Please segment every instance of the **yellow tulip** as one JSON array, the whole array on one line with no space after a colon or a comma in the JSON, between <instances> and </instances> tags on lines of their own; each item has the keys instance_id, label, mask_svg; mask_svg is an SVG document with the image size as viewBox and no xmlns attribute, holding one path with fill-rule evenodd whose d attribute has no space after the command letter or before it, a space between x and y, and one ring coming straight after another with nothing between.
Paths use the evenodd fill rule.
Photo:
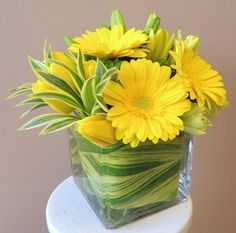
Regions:
<instances>
[{"instance_id":1,"label":"yellow tulip","mask_svg":"<svg viewBox=\"0 0 236 233\"><path fill-rule=\"evenodd\" d=\"M104 115L94 115L85 118L78 122L78 130L80 134L93 143L101 147L105 147L113 144L116 142L115 135L115 128L112 127L111 121L106 120L106 116Z\"/></svg>"},{"instance_id":2,"label":"yellow tulip","mask_svg":"<svg viewBox=\"0 0 236 233\"><path fill-rule=\"evenodd\" d=\"M173 44L174 38L174 33L170 38L168 31L163 29L159 29L155 34L154 31L155 30L150 30L149 35L149 39L148 48L150 52L149 53L147 57L147 58L152 60L153 61L159 61L164 60L168 57L170 49L171 49Z\"/></svg>"},{"instance_id":3,"label":"yellow tulip","mask_svg":"<svg viewBox=\"0 0 236 233\"><path fill-rule=\"evenodd\" d=\"M94 60L88 60L90 61L86 61L83 63L85 74L85 78L88 79L91 77L93 77L95 74L96 65L96 61Z\"/></svg>"},{"instance_id":4,"label":"yellow tulip","mask_svg":"<svg viewBox=\"0 0 236 233\"><path fill-rule=\"evenodd\" d=\"M63 80L71 87L75 90L76 90L75 84L74 83L69 72L69 71L57 64L53 63L49 65L49 72L55 75ZM53 60L57 61L63 64L73 71L76 72L76 64L73 59L66 54L67 53L59 52L53 52Z\"/></svg>"},{"instance_id":5,"label":"yellow tulip","mask_svg":"<svg viewBox=\"0 0 236 233\"><path fill-rule=\"evenodd\" d=\"M44 99L45 102L53 109L57 112L67 114L69 114L75 109L70 106L66 104L59 100L54 100ZM37 80L32 86L32 92L35 93L47 91L55 91L55 88L52 87L44 81L42 80Z\"/></svg>"}]
</instances>

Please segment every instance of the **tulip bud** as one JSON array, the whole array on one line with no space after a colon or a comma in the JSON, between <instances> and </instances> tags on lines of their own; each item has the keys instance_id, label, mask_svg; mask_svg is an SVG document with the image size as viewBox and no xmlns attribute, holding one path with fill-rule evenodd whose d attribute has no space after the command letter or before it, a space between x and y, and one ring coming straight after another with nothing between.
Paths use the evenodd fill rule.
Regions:
<instances>
[{"instance_id":1,"label":"tulip bud","mask_svg":"<svg viewBox=\"0 0 236 233\"><path fill-rule=\"evenodd\" d=\"M94 76L95 75L96 65L96 61L94 60L88 60L90 61L85 61L83 64L85 76L86 79L88 79Z\"/></svg>"},{"instance_id":2,"label":"tulip bud","mask_svg":"<svg viewBox=\"0 0 236 233\"><path fill-rule=\"evenodd\" d=\"M150 14L147 21L144 31L148 36L151 29L154 31L155 34L159 28L160 24L160 18L154 13L152 14Z\"/></svg>"},{"instance_id":3,"label":"tulip bud","mask_svg":"<svg viewBox=\"0 0 236 233\"><path fill-rule=\"evenodd\" d=\"M174 33L170 38L168 31L163 29L159 29L155 34L153 29L151 29L149 33L149 41L148 45L149 53L147 57L153 61L159 61L157 62L165 61L167 58L169 54L169 52L173 45L174 37Z\"/></svg>"},{"instance_id":4,"label":"tulip bud","mask_svg":"<svg viewBox=\"0 0 236 233\"><path fill-rule=\"evenodd\" d=\"M187 49L188 48L189 48L193 50L193 51L196 50L200 42L200 41L199 37L192 35L188 35L185 40L184 43Z\"/></svg>"},{"instance_id":5,"label":"tulip bud","mask_svg":"<svg viewBox=\"0 0 236 233\"><path fill-rule=\"evenodd\" d=\"M206 133L206 128L209 126L211 126L208 116L209 112L207 108L206 107L200 108L199 108L198 104L194 103L192 103L191 108L189 111L184 114L181 118L184 124L184 132L195 135L201 135Z\"/></svg>"},{"instance_id":6,"label":"tulip bud","mask_svg":"<svg viewBox=\"0 0 236 233\"><path fill-rule=\"evenodd\" d=\"M121 14L118 10L114 10L113 12L112 10L111 21L111 27L115 26L116 25L122 25L124 33L126 31L125 24L123 18Z\"/></svg>"},{"instance_id":7,"label":"tulip bud","mask_svg":"<svg viewBox=\"0 0 236 233\"><path fill-rule=\"evenodd\" d=\"M81 135L93 143L101 147L104 147L109 146L117 142L115 138L115 128L112 127L111 121L106 120L106 116L104 115L94 115L85 118L78 122L78 130Z\"/></svg>"}]
</instances>

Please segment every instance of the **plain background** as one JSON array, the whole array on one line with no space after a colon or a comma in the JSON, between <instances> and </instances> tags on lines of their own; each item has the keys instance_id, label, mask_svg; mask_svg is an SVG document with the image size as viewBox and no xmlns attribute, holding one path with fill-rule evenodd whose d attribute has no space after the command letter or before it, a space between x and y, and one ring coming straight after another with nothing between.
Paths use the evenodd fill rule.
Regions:
<instances>
[{"instance_id":1,"label":"plain background","mask_svg":"<svg viewBox=\"0 0 236 233\"><path fill-rule=\"evenodd\" d=\"M26 132L17 132L17 128L28 119L18 120L18 116L25 110L12 107L18 101L4 101L8 89L26 82L35 80L27 61L27 55L31 54L35 58L41 59L43 45L45 37L52 44L54 50L65 50L63 39L64 35L78 36L87 29L93 30L103 22L109 22L111 10L117 8L121 10L129 27L143 28L149 13L156 12L162 17L162 27L174 32L180 29L187 34L197 34L201 39L200 48L202 55L217 70L221 73L228 92L230 106L219 114L213 122L213 127L209 129L206 136L195 137L194 144L193 177L192 196L194 208L194 213L191 233L236 233L236 193L235 180L236 176L235 127L236 114L235 110L236 98L236 46L235 42L236 6L236 0L179 0L168 1L164 0L154 1L141 0L117 1L106 0L92 1L68 0L64 1L54 0L0 0L0 107L0 221L0 233L47 233L45 218L45 209L48 197L55 187L64 179L70 175L70 165L67 132L58 133L43 137L37 137L37 130Z\"/></svg>"}]
</instances>

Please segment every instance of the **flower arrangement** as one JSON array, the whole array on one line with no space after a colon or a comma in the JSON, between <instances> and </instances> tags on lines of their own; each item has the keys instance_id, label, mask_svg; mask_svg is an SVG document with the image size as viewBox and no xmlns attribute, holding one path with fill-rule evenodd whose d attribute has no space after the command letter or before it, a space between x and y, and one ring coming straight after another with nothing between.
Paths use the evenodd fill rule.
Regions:
<instances>
[{"instance_id":1,"label":"flower arrangement","mask_svg":"<svg viewBox=\"0 0 236 233\"><path fill-rule=\"evenodd\" d=\"M72 164L74 168L74 176L78 178L80 182L79 186L95 210L99 206L105 210L104 216L99 216L107 227L113 227L141 216L137 212L149 213L159 208L161 203L177 203L180 199L178 195L181 173L187 160L189 143L189 135L202 135L211 124L211 120L221 108L227 106L226 92L220 74L211 67L198 53L199 38L189 34L184 40L180 31L175 35L160 27L160 18L155 14L150 15L143 30L127 29L119 10L112 11L111 25L103 25L94 31L86 31L82 36L74 38L64 37L69 50L65 52L53 52L50 45L45 42L43 62L29 57L29 63L38 80L33 83L27 83L11 90L10 99L26 93L26 98L16 106L34 105L23 116L39 108L49 106L55 113L45 114L34 118L22 126L21 131L43 126L40 136L46 134L69 128L71 137L72 157ZM121 220L124 215L123 209L133 217ZM156 184L147 187L148 182ZM179 156L184 150L185 156ZM100 155L106 153L106 157Z\"/></svg>"},{"instance_id":2,"label":"flower arrangement","mask_svg":"<svg viewBox=\"0 0 236 233\"><path fill-rule=\"evenodd\" d=\"M75 38L65 37L66 44L70 47L68 52L52 52L50 47L46 44L44 50L44 61L39 61L29 57L30 66L38 79L35 83L27 83L12 90L11 98L24 94L28 94L26 99L16 106L35 104L24 116L30 112L42 107L49 106L57 113L43 115L33 119L21 127L22 130L30 129L46 125L40 133L42 135L64 129L77 122L79 132L94 143L104 146L110 145L121 139L125 145L129 143L131 147L136 147L141 142L150 140L154 143L158 143L159 139L165 141L174 139L182 131L198 135L204 133L216 111L227 104L226 93L222 79L218 72L212 69L210 65L200 57L199 52L196 51L199 44L199 37L188 35L184 41L179 31L176 39L174 34L170 36L167 30L159 29L160 19L154 13L150 15L144 30L126 29L123 19L118 11L113 11L110 26L102 26L94 32L88 31L80 37Z\"/></svg>"}]
</instances>

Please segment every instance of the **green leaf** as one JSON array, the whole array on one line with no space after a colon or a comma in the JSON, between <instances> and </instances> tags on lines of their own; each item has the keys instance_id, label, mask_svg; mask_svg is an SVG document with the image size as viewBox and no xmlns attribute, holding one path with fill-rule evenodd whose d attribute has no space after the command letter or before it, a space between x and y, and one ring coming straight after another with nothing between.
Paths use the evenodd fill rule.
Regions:
<instances>
[{"instance_id":1,"label":"green leaf","mask_svg":"<svg viewBox=\"0 0 236 233\"><path fill-rule=\"evenodd\" d=\"M18 89L14 91L11 92L13 93L6 98L7 100L15 98L19 96L33 91L32 90L31 88L21 88L23 89Z\"/></svg>"},{"instance_id":2,"label":"green leaf","mask_svg":"<svg viewBox=\"0 0 236 233\"><path fill-rule=\"evenodd\" d=\"M73 39L72 38L68 36L64 36L64 41L68 48L69 47L73 44Z\"/></svg>"},{"instance_id":3,"label":"green leaf","mask_svg":"<svg viewBox=\"0 0 236 233\"><path fill-rule=\"evenodd\" d=\"M69 127L79 120L80 119L70 118L69 117L64 119L59 120L56 122L48 124L39 134L40 135L44 135L62 130Z\"/></svg>"},{"instance_id":4,"label":"green leaf","mask_svg":"<svg viewBox=\"0 0 236 233\"><path fill-rule=\"evenodd\" d=\"M117 10L112 11L111 20L111 27L115 26L116 25L121 25L123 28L124 32L126 31L125 24L125 23L121 14L119 11L120 10L115 9Z\"/></svg>"},{"instance_id":5,"label":"green leaf","mask_svg":"<svg viewBox=\"0 0 236 233\"><path fill-rule=\"evenodd\" d=\"M106 115L106 113L101 107L99 104L95 104L92 110L92 111L91 115L100 114Z\"/></svg>"},{"instance_id":6,"label":"green leaf","mask_svg":"<svg viewBox=\"0 0 236 233\"><path fill-rule=\"evenodd\" d=\"M68 118L72 118L78 120L79 120L79 118L74 116L70 116L63 114L43 114L45 115L38 116L32 119L25 124L21 127L20 126L19 130L26 130L35 128L43 126L49 124L55 123L55 122L63 120Z\"/></svg>"},{"instance_id":7,"label":"green leaf","mask_svg":"<svg viewBox=\"0 0 236 233\"><path fill-rule=\"evenodd\" d=\"M98 95L100 94L96 95L97 102L102 109L104 110L102 111L108 112L108 109L106 104L102 96L103 95Z\"/></svg>"},{"instance_id":8,"label":"green leaf","mask_svg":"<svg viewBox=\"0 0 236 233\"><path fill-rule=\"evenodd\" d=\"M96 86L96 94L101 94L103 91L108 82L117 74L117 70L114 66L114 68L107 70L102 76L100 81Z\"/></svg>"},{"instance_id":9,"label":"green leaf","mask_svg":"<svg viewBox=\"0 0 236 233\"><path fill-rule=\"evenodd\" d=\"M40 92L32 94L32 97L36 97L44 99L44 98L47 99L59 100L70 106L74 108L78 108L79 109L84 110L83 103L78 98L77 100L74 98L66 94L61 93L56 91L46 91L44 92Z\"/></svg>"},{"instance_id":10,"label":"green leaf","mask_svg":"<svg viewBox=\"0 0 236 233\"><path fill-rule=\"evenodd\" d=\"M93 107L96 102L95 85L94 81L94 77L87 79L84 83L84 84L82 88L81 95L82 100L85 107L85 110L89 113L91 113Z\"/></svg>"},{"instance_id":11,"label":"green leaf","mask_svg":"<svg viewBox=\"0 0 236 233\"><path fill-rule=\"evenodd\" d=\"M48 83L52 85L58 89L64 91L69 95L70 95L76 99L80 98L75 92L65 81L58 77L54 75L47 72L42 71L38 70L37 71L41 78L42 78Z\"/></svg>"},{"instance_id":12,"label":"green leaf","mask_svg":"<svg viewBox=\"0 0 236 233\"><path fill-rule=\"evenodd\" d=\"M50 62L51 63L57 64L58 65L67 70L68 70L72 80L73 80L73 82L78 90L80 91L81 90L83 85L84 79L82 78L76 73L69 68L64 64L58 61L51 59Z\"/></svg>"},{"instance_id":13,"label":"green leaf","mask_svg":"<svg viewBox=\"0 0 236 233\"><path fill-rule=\"evenodd\" d=\"M147 21L144 31L148 36L150 31L152 28L155 34L159 28L160 24L160 18L154 13L152 14L150 14Z\"/></svg>"},{"instance_id":14,"label":"green leaf","mask_svg":"<svg viewBox=\"0 0 236 233\"><path fill-rule=\"evenodd\" d=\"M107 70L106 66L104 65L102 61L98 58L97 59L95 73L95 81L96 85L101 81L102 77Z\"/></svg>"},{"instance_id":15,"label":"green leaf","mask_svg":"<svg viewBox=\"0 0 236 233\"><path fill-rule=\"evenodd\" d=\"M84 63L84 58L82 53L79 49L77 56L77 70L79 75L84 82L86 78L85 78Z\"/></svg>"},{"instance_id":16,"label":"green leaf","mask_svg":"<svg viewBox=\"0 0 236 233\"><path fill-rule=\"evenodd\" d=\"M32 70L36 76L40 79L40 75L39 77L37 70L46 70L45 64L39 61L32 58L33 57L28 57L29 63L31 67Z\"/></svg>"},{"instance_id":17,"label":"green leaf","mask_svg":"<svg viewBox=\"0 0 236 233\"><path fill-rule=\"evenodd\" d=\"M40 103L36 105L31 108L25 112L19 117L20 119L24 117L31 112L39 108L44 107L49 105L45 103Z\"/></svg>"},{"instance_id":18,"label":"green leaf","mask_svg":"<svg viewBox=\"0 0 236 233\"><path fill-rule=\"evenodd\" d=\"M44 60L47 68L48 67L50 66L49 59L51 59L53 57L50 44L47 43L47 40L45 40L44 49Z\"/></svg>"},{"instance_id":19,"label":"green leaf","mask_svg":"<svg viewBox=\"0 0 236 233\"><path fill-rule=\"evenodd\" d=\"M34 71L34 69L41 70L45 70L45 64L43 62L36 60L29 56L28 59L31 66Z\"/></svg>"},{"instance_id":20,"label":"green leaf","mask_svg":"<svg viewBox=\"0 0 236 233\"><path fill-rule=\"evenodd\" d=\"M27 82L29 83L26 83L20 86L13 88L7 91L12 92L13 92L20 89L24 89L31 88L32 87L32 83L31 82Z\"/></svg>"},{"instance_id":21,"label":"green leaf","mask_svg":"<svg viewBox=\"0 0 236 233\"><path fill-rule=\"evenodd\" d=\"M31 98L26 99L22 101L18 104L15 106L18 107L30 104L41 103L46 103L40 98L31 97Z\"/></svg>"}]
</instances>

